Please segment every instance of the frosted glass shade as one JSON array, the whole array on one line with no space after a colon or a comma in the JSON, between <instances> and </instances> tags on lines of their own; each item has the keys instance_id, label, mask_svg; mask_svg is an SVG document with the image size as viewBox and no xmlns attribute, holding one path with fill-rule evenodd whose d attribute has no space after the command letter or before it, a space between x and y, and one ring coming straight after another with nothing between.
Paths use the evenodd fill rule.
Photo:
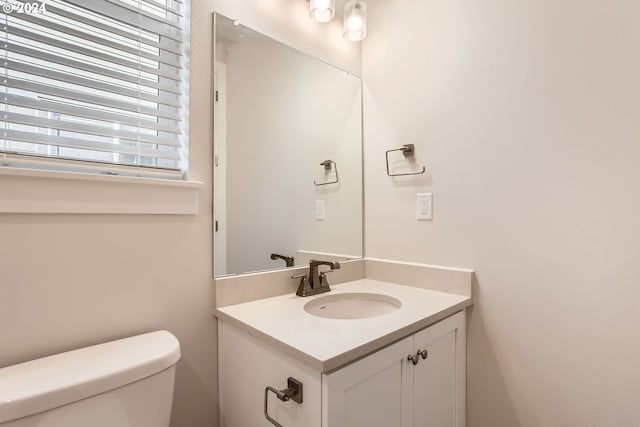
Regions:
<instances>
[{"instance_id":1,"label":"frosted glass shade","mask_svg":"<svg viewBox=\"0 0 640 427\"><path fill-rule=\"evenodd\" d=\"M334 16L335 12L335 0L310 0L310 15L315 21L320 22L327 22L332 20Z\"/></svg>"},{"instance_id":2,"label":"frosted glass shade","mask_svg":"<svg viewBox=\"0 0 640 427\"><path fill-rule=\"evenodd\" d=\"M350 0L345 4L344 13L344 22L343 26L344 32L343 34L346 39L350 41L359 41L364 39L366 35L367 17L367 7L364 1L360 0Z\"/></svg>"}]
</instances>

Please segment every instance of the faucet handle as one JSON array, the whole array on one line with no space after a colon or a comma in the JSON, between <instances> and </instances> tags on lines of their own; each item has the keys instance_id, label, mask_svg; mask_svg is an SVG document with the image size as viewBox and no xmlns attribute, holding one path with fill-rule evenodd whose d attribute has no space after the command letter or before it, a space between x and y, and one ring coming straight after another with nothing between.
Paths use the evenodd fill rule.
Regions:
<instances>
[{"instance_id":1,"label":"faucet handle","mask_svg":"<svg viewBox=\"0 0 640 427\"><path fill-rule=\"evenodd\" d=\"M320 283L320 287L324 287L329 288L329 284L327 278L326 279L326 274L335 272L332 270L327 270L329 271L320 272L319 275Z\"/></svg>"},{"instance_id":2,"label":"faucet handle","mask_svg":"<svg viewBox=\"0 0 640 427\"><path fill-rule=\"evenodd\" d=\"M299 275L295 275L290 278L295 279L300 279L298 288L296 292L296 295L301 296L305 296L310 295L309 293L312 289L311 285L306 274L301 274Z\"/></svg>"}]
</instances>

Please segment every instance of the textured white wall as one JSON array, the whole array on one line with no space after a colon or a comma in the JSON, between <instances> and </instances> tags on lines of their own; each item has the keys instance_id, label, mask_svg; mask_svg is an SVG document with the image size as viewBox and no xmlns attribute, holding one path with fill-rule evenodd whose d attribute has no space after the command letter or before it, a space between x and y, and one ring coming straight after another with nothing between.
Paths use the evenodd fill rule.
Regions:
<instances>
[{"instance_id":1,"label":"textured white wall","mask_svg":"<svg viewBox=\"0 0 640 427\"><path fill-rule=\"evenodd\" d=\"M477 271L476 304L470 316L468 335L468 426L473 427L555 426L640 426L637 398L640 394L640 319L636 305L640 298L640 169L637 162L640 157L640 25L640 4L636 1L503 1L369 0L369 33L363 48L365 140L366 256L472 268ZM415 141L418 162L428 165L429 177L391 179L385 175L384 150ZM415 192L434 192L434 221L415 221Z\"/></svg>"}]
</instances>

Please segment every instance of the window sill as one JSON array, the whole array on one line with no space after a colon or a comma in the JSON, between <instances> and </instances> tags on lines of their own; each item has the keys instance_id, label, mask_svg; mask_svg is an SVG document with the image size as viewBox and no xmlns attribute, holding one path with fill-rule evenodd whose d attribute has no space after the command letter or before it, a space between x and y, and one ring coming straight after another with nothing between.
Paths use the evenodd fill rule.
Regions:
<instances>
[{"instance_id":1,"label":"window sill","mask_svg":"<svg viewBox=\"0 0 640 427\"><path fill-rule=\"evenodd\" d=\"M117 176L96 175L83 173L35 170L5 167L0 167L0 213L43 213L66 214L162 214L195 215L198 210L198 193L204 184L200 182Z\"/></svg>"}]
</instances>

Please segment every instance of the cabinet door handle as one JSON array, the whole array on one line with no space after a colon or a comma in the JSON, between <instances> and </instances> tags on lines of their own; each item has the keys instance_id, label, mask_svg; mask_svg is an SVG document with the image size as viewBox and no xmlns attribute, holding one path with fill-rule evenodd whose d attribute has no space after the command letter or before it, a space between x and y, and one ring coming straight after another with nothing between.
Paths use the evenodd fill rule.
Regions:
<instances>
[{"instance_id":1,"label":"cabinet door handle","mask_svg":"<svg viewBox=\"0 0 640 427\"><path fill-rule=\"evenodd\" d=\"M408 354L410 355L407 356L407 360L411 362L414 366L417 365L420 360L421 356L423 360L427 358L428 356L428 352L425 348L425 350L417 350L415 355Z\"/></svg>"},{"instance_id":2,"label":"cabinet door handle","mask_svg":"<svg viewBox=\"0 0 640 427\"><path fill-rule=\"evenodd\" d=\"M265 387L264 402L264 417L276 427L284 427L268 415L268 395L269 391L273 392L279 400L285 402L292 400L300 404L303 402L303 384L299 381L292 377L288 377L288 387L282 390L278 390L270 386Z\"/></svg>"},{"instance_id":3,"label":"cabinet door handle","mask_svg":"<svg viewBox=\"0 0 640 427\"><path fill-rule=\"evenodd\" d=\"M411 354L410 353L407 357L407 360L413 363L414 366L418 364L419 360L419 358L417 355L415 356Z\"/></svg>"}]
</instances>

